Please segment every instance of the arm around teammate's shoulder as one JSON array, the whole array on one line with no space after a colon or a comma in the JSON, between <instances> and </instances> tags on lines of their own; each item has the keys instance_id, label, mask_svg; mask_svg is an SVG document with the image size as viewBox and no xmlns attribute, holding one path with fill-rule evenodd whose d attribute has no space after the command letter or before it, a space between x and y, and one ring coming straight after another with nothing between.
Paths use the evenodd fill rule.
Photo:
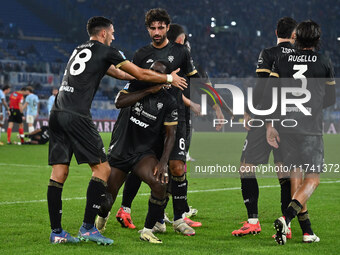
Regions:
<instances>
[{"instance_id":1,"label":"arm around teammate's shoulder","mask_svg":"<svg viewBox=\"0 0 340 255\"><path fill-rule=\"evenodd\" d=\"M134 64L130 62L129 62L119 67L122 69L122 70L137 78L139 80L148 82L159 83L170 83L174 86L182 90L187 87L187 85L186 80L182 77L178 76L177 73L179 69L176 70L171 73L171 78L169 75L163 74L158 73L148 69L143 69Z\"/></svg>"}]
</instances>

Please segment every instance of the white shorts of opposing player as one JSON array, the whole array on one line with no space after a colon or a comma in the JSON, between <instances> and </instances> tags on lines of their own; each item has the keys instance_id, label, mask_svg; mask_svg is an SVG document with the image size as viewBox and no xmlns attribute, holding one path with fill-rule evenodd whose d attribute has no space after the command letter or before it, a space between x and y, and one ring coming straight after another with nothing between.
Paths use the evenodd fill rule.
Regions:
<instances>
[{"instance_id":1,"label":"white shorts of opposing player","mask_svg":"<svg viewBox=\"0 0 340 255\"><path fill-rule=\"evenodd\" d=\"M33 132L34 131L34 127L33 124L35 120L35 116L31 115L27 115L26 120L26 121L28 125L28 129L29 133Z\"/></svg>"}]
</instances>

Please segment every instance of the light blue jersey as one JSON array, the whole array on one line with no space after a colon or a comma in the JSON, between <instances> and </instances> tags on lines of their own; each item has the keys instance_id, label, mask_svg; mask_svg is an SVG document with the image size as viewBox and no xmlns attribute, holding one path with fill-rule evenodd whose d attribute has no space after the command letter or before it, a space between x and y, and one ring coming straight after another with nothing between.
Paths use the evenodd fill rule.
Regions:
<instances>
[{"instance_id":1,"label":"light blue jersey","mask_svg":"<svg viewBox=\"0 0 340 255\"><path fill-rule=\"evenodd\" d=\"M50 112L54 103L55 99L55 96L53 95L51 95L48 100L47 106L48 108L48 114L50 114Z\"/></svg>"},{"instance_id":2,"label":"light blue jersey","mask_svg":"<svg viewBox=\"0 0 340 255\"><path fill-rule=\"evenodd\" d=\"M5 107L2 103L2 99L6 100L5 94L4 94L3 90L0 89L0 104L2 104L2 109L1 109L3 114L4 114L5 117L6 109Z\"/></svg>"},{"instance_id":3,"label":"light blue jersey","mask_svg":"<svg viewBox=\"0 0 340 255\"><path fill-rule=\"evenodd\" d=\"M29 94L24 101L28 103L27 108L27 115L29 115L36 116L38 113L38 109L39 99L37 95L33 94Z\"/></svg>"}]
</instances>

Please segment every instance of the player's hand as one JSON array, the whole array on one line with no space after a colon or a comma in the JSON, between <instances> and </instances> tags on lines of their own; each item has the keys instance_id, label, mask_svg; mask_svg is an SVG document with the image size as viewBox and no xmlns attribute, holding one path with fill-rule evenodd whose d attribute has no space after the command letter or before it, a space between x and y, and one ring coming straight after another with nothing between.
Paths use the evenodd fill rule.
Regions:
<instances>
[{"instance_id":1,"label":"player's hand","mask_svg":"<svg viewBox=\"0 0 340 255\"><path fill-rule=\"evenodd\" d=\"M248 130L252 129L248 126L248 122L252 119L250 115L250 113L249 115L246 111L244 114L244 120L245 126L244 126L246 130L250 131Z\"/></svg>"},{"instance_id":2,"label":"player's hand","mask_svg":"<svg viewBox=\"0 0 340 255\"><path fill-rule=\"evenodd\" d=\"M153 174L156 176L156 181L158 181L162 183L168 183L168 178L169 180L168 173L168 167L167 163L163 163L160 162L155 166Z\"/></svg>"},{"instance_id":3,"label":"player's hand","mask_svg":"<svg viewBox=\"0 0 340 255\"><path fill-rule=\"evenodd\" d=\"M190 104L190 109L194 112L195 116L201 116L201 107L200 105L195 103L191 101Z\"/></svg>"},{"instance_id":4,"label":"player's hand","mask_svg":"<svg viewBox=\"0 0 340 255\"><path fill-rule=\"evenodd\" d=\"M184 90L184 88L187 88L187 84L185 78L178 76L177 74L180 70L180 68L177 69L171 73L172 77L173 77L173 81L170 83L174 86L180 89L180 90Z\"/></svg>"},{"instance_id":5,"label":"player's hand","mask_svg":"<svg viewBox=\"0 0 340 255\"><path fill-rule=\"evenodd\" d=\"M213 107L214 111L215 109L216 117L217 119L221 119L224 120L225 118L220 107L216 104ZM216 131L220 131L222 127L222 124L217 124L216 127Z\"/></svg>"},{"instance_id":6,"label":"player's hand","mask_svg":"<svg viewBox=\"0 0 340 255\"><path fill-rule=\"evenodd\" d=\"M273 147L277 149L279 147L278 143L280 143L280 139L278 131L273 127L271 126L267 126L266 137L268 144Z\"/></svg>"},{"instance_id":7,"label":"player's hand","mask_svg":"<svg viewBox=\"0 0 340 255\"><path fill-rule=\"evenodd\" d=\"M156 93L158 92L166 86L163 84L160 85L156 85L149 88L148 87L148 92L152 93Z\"/></svg>"},{"instance_id":8,"label":"player's hand","mask_svg":"<svg viewBox=\"0 0 340 255\"><path fill-rule=\"evenodd\" d=\"M7 114L8 112L8 116L11 116L11 113L8 109Z\"/></svg>"}]
</instances>

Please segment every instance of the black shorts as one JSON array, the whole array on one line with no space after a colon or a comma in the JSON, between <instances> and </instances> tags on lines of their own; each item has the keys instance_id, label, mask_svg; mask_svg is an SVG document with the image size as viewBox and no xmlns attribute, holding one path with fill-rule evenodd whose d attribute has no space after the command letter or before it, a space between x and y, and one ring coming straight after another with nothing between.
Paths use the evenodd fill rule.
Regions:
<instances>
[{"instance_id":1,"label":"black shorts","mask_svg":"<svg viewBox=\"0 0 340 255\"><path fill-rule=\"evenodd\" d=\"M92 164L96 164L107 161L105 150L102 140L93 122L90 118L82 117L72 113L59 111L51 111L49 122L49 133L50 137L49 150L49 165L62 164L69 164L73 154L74 154L78 164L87 163Z\"/></svg>"},{"instance_id":2,"label":"black shorts","mask_svg":"<svg viewBox=\"0 0 340 255\"><path fill-rule=\"evenodd\" d=\"M149 152L145 152L134 155L125 159L119 159L112 157L109 154L108 157L108 161L110 166L118 169L126 173L128 173L134 170L135 165L143 158L146 156L151 155L155 155L155 153L151 151L147 151Z\"/></svg>"},{"instance_id":3,"label":"black shorts","mask_svg":"<svg viewBox=\"0 0 340 255\"><path fill-rule=\"evenodd\" d=\"M296 168L300 168L304 169L306 173L318 173L322 172L323 168L324 160L324 150L323 137L320 135L312 135L290 134L280 134L280 146L282 147L283 163L286 168L287 166L289 170L292 171Z\"/></svg>"},{"instance_id":4,"label":"black shorts","mask_svg":"<svg viewBox=\"0 0 340 255\"><path fill-rule=\"evenodd\" d=\"M184 162L185 164L186 160L186 125L185 121L179 121L177 126L176 133L176 138L174 146L170 155L169 160L180 160Z\"/></svg>"},{"instance_id":5,"label":"black shorts","mask_svg":"<svg viewBox=\"0 0 340 255\"><path fill-rule=\"evenodd\" d=\"M8 119L8 122L12 122L20 124L23 123L22 116L23 118L23 114L22 114L19 109L12 109L11 107L10 112L11 114Z\"/></svg>"},{"instance_id":6,"label":"black shorts","mask_svg":"<svg viewBox=\"0 0 340 255\"><path fill-rule=\"evenodd\" d=\"M258 127L256 128L251 128L247 135L244 145L241 157L241 162L249 164L257 165L262 164L268 164L270 153L273 149L274 163L282 162L281 149L275 149L270 146L267 142L266 137L266 127Z\"/></svg>"}]
</instances>

